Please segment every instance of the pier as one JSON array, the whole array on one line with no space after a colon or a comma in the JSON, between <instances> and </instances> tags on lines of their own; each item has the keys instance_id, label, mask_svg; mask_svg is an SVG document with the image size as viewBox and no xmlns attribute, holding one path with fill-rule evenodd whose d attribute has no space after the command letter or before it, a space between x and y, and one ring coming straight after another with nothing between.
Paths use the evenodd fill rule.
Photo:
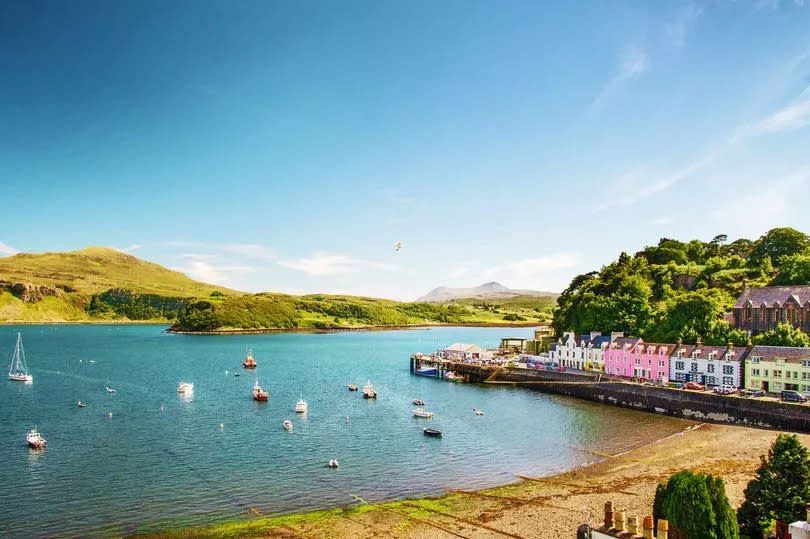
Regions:
<instances>
[{"instance_id":1,"label":"pier","mask_svg":"<svg viewBox=\"0 0 810 539\"><path fill-rule=\"evenodd\" d=\"M421 354L414 354L410 356L410 370L411 374L415 374L418 369L425 367L432 367L437 369L435 377L444 379L448 372L454 372L465 377L468 382L478 383L486 381L502 369L496 366L482 365L478 365L462 362L452 361Z\"/></svg>"}]
</instances>

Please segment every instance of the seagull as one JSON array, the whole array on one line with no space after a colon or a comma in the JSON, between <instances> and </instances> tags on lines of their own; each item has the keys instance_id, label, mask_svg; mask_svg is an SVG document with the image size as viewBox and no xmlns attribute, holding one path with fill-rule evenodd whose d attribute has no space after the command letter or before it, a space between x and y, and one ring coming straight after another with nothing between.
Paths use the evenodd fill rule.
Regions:
<instances>
[{"instance_id":1,"label":"seagull","mask_svg":"<svg viewBox=\"0 0 810 539\"><path fill-rule=\"evenodd\" d=\"M403 245L403 242L399 241L399 242L394 243L394 247L396 252L400 251Z\"/></svg>"}]
</instances>

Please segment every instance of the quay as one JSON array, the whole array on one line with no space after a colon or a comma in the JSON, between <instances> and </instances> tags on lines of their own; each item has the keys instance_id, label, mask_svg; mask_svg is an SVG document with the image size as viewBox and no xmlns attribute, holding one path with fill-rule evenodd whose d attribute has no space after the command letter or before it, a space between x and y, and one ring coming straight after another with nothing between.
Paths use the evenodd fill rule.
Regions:
<instances>
[{"instance_id":1,"label":"quay","mask_svg":"<svg viewBox=\"0 0 810 539\"><path fill-rule=\"evenodd\" d=\"M454 372L465 377L466 381L477 383L489 381L501 368L489 365L481 365L464 362L443 359L428 355L418 354L412 354L410 357L410 370L411 374L416 374L416 371L424 367L431 367L436 369L435 377L445 379L448 372Z\"/></svg>"}]
</instances>

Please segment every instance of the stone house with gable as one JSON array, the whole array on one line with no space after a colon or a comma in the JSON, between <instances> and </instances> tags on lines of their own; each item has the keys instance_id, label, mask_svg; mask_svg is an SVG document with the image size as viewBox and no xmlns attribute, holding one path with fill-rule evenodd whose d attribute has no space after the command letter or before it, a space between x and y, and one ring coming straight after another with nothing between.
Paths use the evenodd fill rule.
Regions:
<instances>
[{"instance_id":1,"label":"stone house with gable","mask_svg":"<svg viewBox=\"0 0 810 539\"><path fill-rule=\"evenodd\" d=\"M810 284L799 286L773 286L753 288L746 286L733 307L733 321L736 328L743 329L755 334L772 329L780 322L786 322L806 332L810 332Z\"/></svg>"}]
</instances>

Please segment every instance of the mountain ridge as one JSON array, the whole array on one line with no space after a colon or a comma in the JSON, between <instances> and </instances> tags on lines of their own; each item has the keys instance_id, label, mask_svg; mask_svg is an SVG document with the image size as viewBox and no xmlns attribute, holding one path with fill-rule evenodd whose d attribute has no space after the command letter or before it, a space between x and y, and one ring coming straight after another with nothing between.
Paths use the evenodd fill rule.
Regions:
<instances>
[{"instance_id":1,"label":"mountain ridge","mask_svg":"<svg viewBox=\"0 0 810 539\"><path fill-rule=\"evenodd\" d=\"M554 299L559 296L559 293L543 291L520 289L511 289L495 281L491 281L478 286L466 288L460 287L455 288L451 287L441 286L434 289L428 293L416 299L416 302L435 303L442 303L455 300L464 299L506 299L518 297L550 297Z\"/></svg>"}]
</instances>

